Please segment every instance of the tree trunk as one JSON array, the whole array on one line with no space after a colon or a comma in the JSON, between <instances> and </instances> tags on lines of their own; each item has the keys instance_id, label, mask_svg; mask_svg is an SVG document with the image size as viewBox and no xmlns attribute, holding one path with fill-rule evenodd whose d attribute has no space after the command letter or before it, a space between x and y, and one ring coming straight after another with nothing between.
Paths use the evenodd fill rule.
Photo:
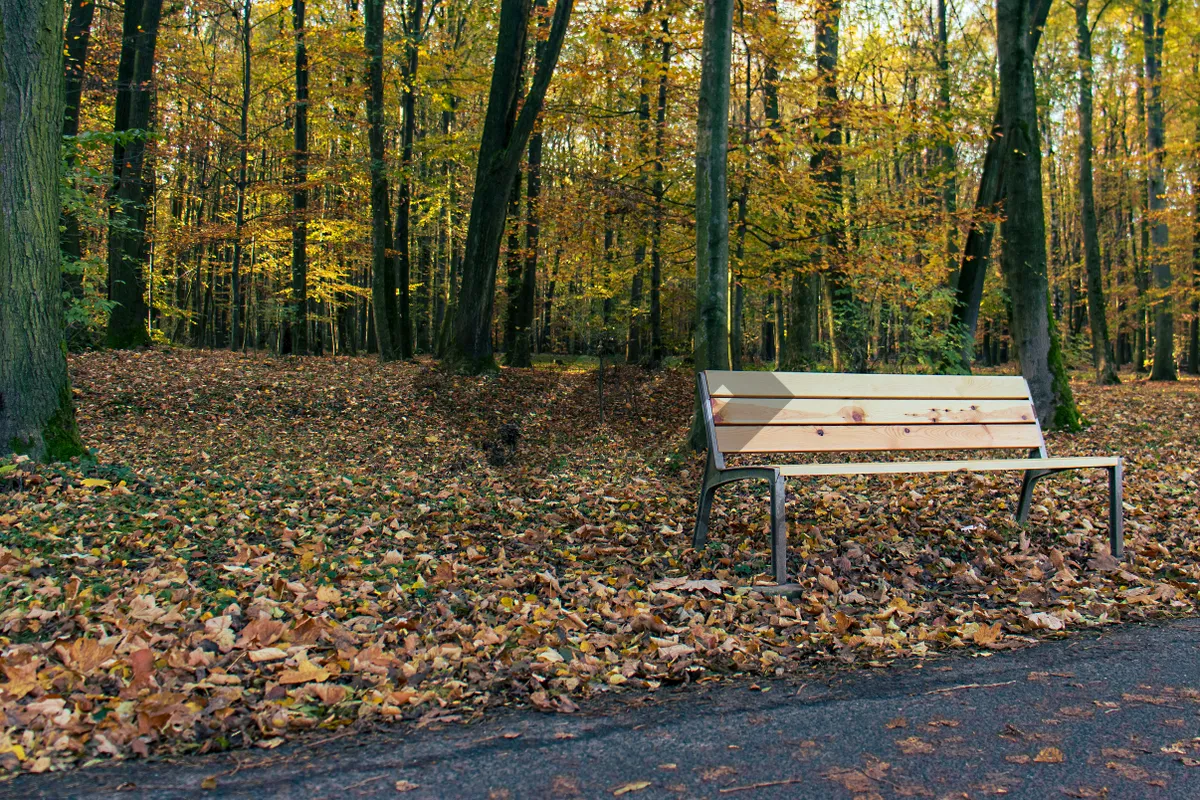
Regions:
<instances>
[{"instance_id":1,"label":"tree trunk","mask_svg":"<svg viewBox=\"0 0 1200 800\"><path fill-rule=\"evenodd\" d=\"M1110 385L1119 383L1111 341L1108 330L1093 185L1092 155L1093 151L1093 115L1092 92L1093 66L1091 40L1092 27L1088 17L1088 0L1076 0L1075 10L1076 14L1077 47L1080 64L1079 105L1078 111L1080 131L1079 158L1079 188L1081 207L1081 221L1087 289L1088 312L1097 385Z\"/></svg>"},{"instance_id":2,"label":"tree trunk","mask_svg":"<svg viewBox=\"0 0 1200 800\"><path fill-rule=\"evenodd\" d=\"M1145 60L1145 78L1148 89L1147 118L1147 151L1150 157L1148 181L1148 208L1150 216L1150 249L1148 255L1157 296L1154 301L1154 357L1150 380L1172 381L1177 379L1174 351L1174 321L1171 296L1172 278L1170 261L1164 162L1165 158L1164 121L1160 74L1165 22L1169 0L1158 0L1156 10L1153 0L1143 0L1143 25Z\"/></svg>"},{"instance_id":3,"label":"tree trunk","mask_svg":"<svg viewBox=\"0 0 1200 800\"><path fill-rule=\"evenodd\" d=\"M945 130L938 143L938 148L941 161L942 200L943 212L946 218L946 232L945 247L947 270L952 286L957 282L955 259L957 255L957 228L955 215L957 211L957 165L955 149L949 133L952 124L951 93L951 78L948 55L947 0L937 0L937 57L939 110Z\"/></svg>"},{"instance_id":4,"label":"tree trunk","mask_svg":"<svg viewBox=\"0 0 1200 800\"><path fill-rule=\"evenodd\" d=\"M647 363L650 368L657 369L665 357L662 332L661 288L662 284L661 254L662 222L664 211L665 186L663 178L663 155L666 126L667 93L671 52L671 40L668 16L664 14L660 23L661 36L660 43L661 50L656 103L653 164L654 176L652 188L653 204L650 238L650 308L649 313L650 335L650 355Z\"/></svg>"},{"instance_id":5,"label":"tree trunk","mask_svg":"<svg viewBox=\"0 0 1200 800\"><path fill-rule=\"evenodd\" d=\"M944 365L949 369L969 373L974 359L974 347L980 307L991 252L995 217L1004 198L1003 173L1006 150L1001 132L1000 110L997 106L982 166L972 220L964 243L950 326L951 333L960 337L960 347L954 349L960 362ZM1025 31L1029 59L1035 54L1053 0L1031 0L1032 6Z\"/></svg>"},{"instance_id":6,"label":"tree trunk","mask_svg":"<svg viewBox=\"0 0 1200 800\"><path fill-rule=\"evenodd\" d=\"M1027 32L1031 22L1030 0L996 0L996 16L1002 134L1007 152L1001 178L1005 191L1005 216L1001 226L1003 241L1001 262L1012 304L1013 337L1018 349L1022 372L1029 385L1039 420L1044 427L1078 428L1079 422L1050 315L1048 288L1045 225L1041 177L1041 159L1032 50Z\"/></svg>"},{"instance_id":7,"label":"tree trunk","mask_svg":"<svg viewBox=\"0 0 1200 800\"><path fill-rule=\"evenodd\" d=\"M381 361L388 362L401 357L401 343L394 263L387 250L392 243L386 170L383 120L383 0L364 0L364 38L368 64L368 85L367 108L371 188L372 236L372 294L377 346Z\"/></svg>"},{"instance_id":8,"label":"tree trunk","mask_svg":"<svg viewBox=\"0 0 1200 800\"><path fill-rule=\"evenodd\" d=\"M153 183L147 179L145 164L147 136L142 132L126 144L114 146L114 180L108 253L109 295L113 303L107 331L107 344L114 348L128 348L148 344L149 337L146 325L145 282L147 203L152 195ZM118 90L114 131L122 133L130 130L144 132L150 127L152 106L151 82L162 0L127 0L121 58L118 70ZM122 74L127 75L125 84L120 82Z\"/></svg>"},{"instance_id":9,"label":"tree trunk","mask_svg":"<svg viewBox=\"0 0 1200 800\"><path fill-rule=\"evenodd\" d=\"M60 211L60 153L64 108L63 59L63 3L40 0L0 0L0 165L0 276L0 292L5 312L0 314L0 458L14 452L27 454L37 460L64 460L83 453L74 413L63 336L61 256L58 226Z\"/></svg>"},{"instance_id":10,"label":"tree trunk","mask_svg":"<svg viewBox=\"0 0 1200 800\"><path fill-rule=\"evenodd\" d=\"M241 265L244 248L243 244L248 164L248 129L251 82L251 0L245 0L241 23L240 41L242 76L242 93L240 109L238 139L239 163L236 187L235 228L231 269L231 301L230 306L231 332L229 346L231 350L244 349L243 321L244 301L241 284Z\"/></svg>"},{"instance_id":11,"label":"tree trunk","mask_svg":"<svg viewBox=\"0 0 1200 800\"><path fill-rule=\"evenodd\" d=\"M728 130L733 17L733 0L706 0L705 5L698 112L695 178L696 252L696 317L694 364L696 371L711 369L726 370L730 368L729 321L729 227L727 177ZM698 393L690 438L692 449L701 450L707 448L705 431Z\"/></svg>"},{"instance_id":12,"label":"tree trunk","mask_svg":"<svg viewBox=\"0 0 1200 800\"><path fill-rule=\"evenodd\" d=\"M521 103L520 78L531 7L528 0L501 0L496 53L481 139L463 263L463 278L454 323L454 338L450 358L460 370L475 374L495 368L491 333L499 253L504 231L508 194L546 94L562 45L574 0L558 0L546 45L545 58L538 63L528 94Z\"/></svg>"},{"instance_id":13,"label":"tree trunk","mask_svg":"<svg viewBox=\"0 0 1200 800\"><path fill-rule=\"evenodd\" d=\"M1197 117L1193 145L1193 164L1195 169L1192 192L1193 209L1192 232L1193 239L1192 252L1192 300L1190 305L1191 317L1189 328L1188 371L1192 374L1200 374L1200 117ZM1195 85L1200 77L1200 58L1193 63L1193 84Z\"/></svg>"},{"instance_id":14,"label":"tree trunk","mask_svg":"<svg viewBox=\"0 0 1200 800\"><path fill-rule=\"evenodd\" d=\"M290 311L286 318L282 351L286 353L305 354L308 349L307 238L307 214L308 200L307 177L308 151L308 62L305 38L305 0L292 0L292 19L294 39L296 100L293 137L292 244Z\"/></svg>"},{"instance_id":15,"label":"tree trunk","mask_svg":"<svg viewBox=\"0 0 1200 800\"><path fill-rule=\"evenodd\" d=\"M401 133L402 168L397 189L394 243L396 270L396 282L398 290L399 357L406 360L413 358L413 330L410 291L412 268L411 249L411 176L416 125L416 82L424 20L424 0L408 0L405 27L405 55L401 71L401 102L403 117Z\"/></svg>"},{"instance_id":16,"label":"tree trunk","mask_svg":"<svg viewBox=\"0 0 1200 800\"><path fill-rule=\"evenodd\" d=\"M514 332L513 347L508 356L508 365L512 367L532 368L533 330L535 310L536 280L539 242L541 171L543 133L537 129L530 138L527 160L528 179L527 177L524 265L514 313Z\"/></svg>"},{"instance_id":17,"label":"tree trunk","mask_svg":"<svg viewBox=\"0 0 1200 800\"><path fill-rule=\"evenodd\" d=\"M74 137L78 135L80 106L91 28L95 7L95 0L72 0L66 28L65 65L65 107L62 132L64 137ZM59 221L62 228L60 239L64 261L73 266L64 277L71 295L77 300L83 298L82 265L78 264L82 257L82 234L79 219L74 211L64 210ZM66 149L67 168L72 171L76 162L76 148L69 144Z\"/></svg>"}]
</instances>

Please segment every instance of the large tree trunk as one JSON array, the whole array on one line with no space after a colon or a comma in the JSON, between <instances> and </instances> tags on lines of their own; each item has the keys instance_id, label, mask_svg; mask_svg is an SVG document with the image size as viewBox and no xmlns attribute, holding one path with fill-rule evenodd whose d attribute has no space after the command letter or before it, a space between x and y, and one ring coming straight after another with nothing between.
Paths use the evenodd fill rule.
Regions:
<instances>
[{"instance_id":1,"label":"large tree trunk","mask_svg":"<svg viewBox=\"0 0 1200 800\"><path fill-rule=\"evenodd\" d=\"M62 26L63 3L44 0L0 0L0 165L0 294L4 307L0 317L0 458L14 452L26 453L36 460L63 460L83 453L74 413L63 338L61 258L58 224L60 213L60 152L64 105Z\"/></svg>"},{"instance_id":2,"label":"large tree trunk","mask_svg":"<svg viewBox=\"0 0 1200 800\"><path fill-rule=\"evenodd\" d=\"M454 322L454 337L450 357L459 369L474 374L495 368L491 333L499 253L504 231L508 194L541 108L562 46L574 0L558 0L546 45L545 58L538 63L528 94L521 103L520 79L531 6L529 0L501 0L497 45L476 170L476 178L466 238L461 289Z\"/></svg>"},{"instance_id":3,"label":"large tree trunk","mask_svg":"<svg viewBox=\"0 0 1200 800\"><path fill-rule=\"evenodd\" d=\"M1041 159L1032 50L1028 35L1031 19L1030 0L996 0L996 17L1002 135L1007 151L1002 172L1005 195L1001 265L1011 299L1013 337L1018 349L1022 372L1029 385L1038 417L1043 426L1076 428L1079 421L1050 317L1044 211L1041 178Z\"/></svg>"},{"instance_id":4,"label":"large tree trunk","mask_svg":"<svg viewBox=\"0 0 1200 800\"><path fill-rule=\"evenodd\" d=\"M1003 172L1006 149L1001 130L1000 107L995 112L982 166L972 220L963 247L950 325L951 334L959 337L960 346L954 350L960 362L947 364L946 368L969 373L974 359L974 347L980 306L991 253L995 219L1004 196ZM1029 59L1035 54L1053 0L1032 0L1026 32Z\"/></svg>"},{"instance_id":5,"label":"large tree trunk","mask_svg":"<svg viewBox=\"0 0 1200 800\"><path fill-rule=\"evenodd\" d=\"M114 177L108 251L109 297L112 303L106 341L111 348L128 348L148 344L149 336L146 324L145 283L147 204L153 192L153 181L148 179L145 162L147 135L139 135L124 145L114 146ZM116 100L114 132L147 131L151 122L152 100L151 84L162 0L127 0L121 57L118 69L118 92Z\"/></svg>"},{"instance_id":6,"label":"large tree trunk","mask_svg":"<svg viewBox=\"0 0 1200 800\"><path fill-rule=\"evenodd\" d=\"M292 20L294 40L295 73L295 89L296 93L293 136L292 245L290 307L284 329L282 353L305 354L308 349L307 240L307 210L308 204L307 171L309 149L307 115L309 99L308 84L308 62L305 38L305 0L292 0Z\"/></svg>"},{"instance_id":7,"label":"large tree trunk","mask_svg":"<svg viewBox=\"0 0 1200 800\"><path fill-rule=\"evenodd\" d=\"M377 345L381 361L387 362L401 357L401 343L394 263L387 250L392 243L386 170L383 119L383 0L364 0L364 38L368 64L368 85L367 108L371 190L370 198L372 217L372 297Z\"/></svg>"},{"instance_id":8,"label":"large tree trunk","mask_svg":"<svg viewBox=\"0 0 1200 800\"><path fill-rule=\"evenodd\" d=\"M95 0L72 0L66 28L65 65L65 106L62 132L64 137L78 136L80 107L92 21L94 17ZM72 268L64 277L73 298L81 300L83 296L82 265L77 264L82 258L82 232L77 213L66 209L61 216L61 247L65 262L72 264ZM66 151L68 169L73 169L76 161L76 149L70 145Z\"/></svg>"},{"instance_id":9,"label":"large tree trunk","mask_svg":"<svg viewBox=\"0 0 1200 800\"><path fill-rule=\"evenodd\" d=\"M1157 296L1154 302L1154 359L1150 380L1171 381L1177 378L1174 354L1174 321L1171 296L1172 276L1170 261L1164 162L1165 154L1163 105L1161 95L1161 72L1165 19L1169 0L1158 0L1156 9L1153 0L1143 0L1143 25L1145 60L1145 78L1149 91L1147 107L1147 151L1150 157L1148 181L1148 202L1151 225L1149 259Z\"/></svg>"},{"instance_id":10,"label":"large tree trunk","mask_svg":"<svg viewBox=\"0 0 1200 800\"><path fill-rule=\"evenodd\" d=\"M696 252L696 315L694 366L697 371L711 369L726 370L730 368L729 321L729 225L727 175L727 160L733 13L733 0L706 0L704 20L698 114L695 176ZM706 431L697 392L690 442L694 450L706 449Z\"/></svg>"},{"instance_id":11,"label":"large tree trunk","mask_svg":"<svg viewBox=\"0 0 1200 800\"><path fill-rule=\"evenodd\" d=\"M1088 18L1088 0L1075 0L1077 47L1080 63L1080 75L1078 111L1080 131L1079 158L1079 188L1081 207L1081 220L1088 303L1088 311L1097 384L1110 385L1119 383L1111 341L1108 330L1101 266L1101 258L1094 198L1092 161L1093 147L1093 115L1092 92L1093 67L1091 41L1092 26Z\"/></svg>"}]
</instances>

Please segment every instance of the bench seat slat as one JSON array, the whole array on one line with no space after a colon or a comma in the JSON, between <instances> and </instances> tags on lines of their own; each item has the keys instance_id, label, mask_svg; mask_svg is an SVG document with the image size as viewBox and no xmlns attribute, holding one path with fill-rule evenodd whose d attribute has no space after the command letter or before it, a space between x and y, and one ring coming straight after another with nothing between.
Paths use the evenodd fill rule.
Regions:
<instances>
[{"instance_id":1,"label":"bench seat slat","mask_svg":"<svg viewBox=\"0 0 1200 800\"><path fill-rule=\"evenodd\" d=\"M841 451L944 450L1039 448L1042 444L1041 431L1036 424L1022 425L1011 424L991 425L968 424L954 425L874 425L773 425L751 426L732 425L716 426L715 431L718 447L724 453L820 452Z\"/></svg>"},{"instance_id":2,"label":"bench seat slat","mask_svg":"<svg viewBox=\"0 0 1200 800\"><path fill-rule=\"evenodd\" d=\"M715 397L836 398L865 398L928 399L945 398L996 399L1029 399L1028 388L1021 376L968 376L881 374L744 372L708 370L706 374L710 396Z\"/></svg>"},{"instance_id":3,"label":"bench seat slat","mask_svg":"<svg viewBox=\"0 0 1200 800\"><path fill-rule=\"evenodd\" d=\"M1078 457L1073 458L1019 459L1001 459L970 461L943 461L782 465L778 467L782 475L790 477L832 475L856 475L969 472L998 471L1018 471L1044 469L1110 468L1118 462L1118 457Z\"/></svg>"},{"instance_id":4,"label":"bench seat slat","mask_svg":"<svg viewBox=\"0 0 1200 800\"><path fill-rule=\"evenodd\" d=\"M717 425L848 424L888 424L1033 423L1037 417L1029 400L942 399L938 400L818 399L756 398L712 398L713 421Z\"/></svg>"}]
</instances>

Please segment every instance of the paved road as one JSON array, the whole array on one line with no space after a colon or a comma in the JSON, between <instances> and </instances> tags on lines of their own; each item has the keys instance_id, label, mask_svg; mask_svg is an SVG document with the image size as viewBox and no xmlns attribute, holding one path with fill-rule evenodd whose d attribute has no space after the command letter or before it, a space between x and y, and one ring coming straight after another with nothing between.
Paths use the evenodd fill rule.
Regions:
<instances>
[{"instance_id":1,"label":"paved road","mask_svg":"<svg viewBox=\"0 0 1200 800\"><path fill-rule=\"evenodd\" d=\"M638 698L630 696L606 700L571 716L521 711L496 713L480 724L417 731L398 727L326 740L311 739L278 748L158 762L132 762L61 774L23 777L0 786L0 798L175 798L200 796L250 798L555 798L620 796L628 800L652 798L988 798L1200 798L1200 686L1200 620L1190 619L1157 626L1128 626L986 658L956 658L807 682L712 684Z\"/></svg>"}]
</instances>

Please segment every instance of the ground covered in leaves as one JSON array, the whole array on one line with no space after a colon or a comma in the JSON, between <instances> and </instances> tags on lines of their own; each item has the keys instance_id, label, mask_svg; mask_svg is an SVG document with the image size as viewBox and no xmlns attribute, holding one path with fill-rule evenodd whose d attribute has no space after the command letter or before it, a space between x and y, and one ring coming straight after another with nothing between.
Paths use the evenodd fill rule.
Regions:
<instances>
[{"instance_id":1,"label":"ground covered in leaves","mask_svg":"<svg viewBox=\"0 0 1200 800\"><path fill-rule=\"evenodd\" d=\"M687 373L608 370L605 425L598 421L597 370L558 365L476 379L448 375L427 364L380 365L369 359L286 359L208 352L157 350L79 355L71 361L81 428L96 462L42 468L22 462L0 476L0 770L36 772L113 757L277 744L287 734L366 720L468 720L502 702L570 713L584 697L736 674L779 675L825 663L881 667L895 658L1014 647L1071 629L1196 610L1200 580L1200 381L1076 388L1089 429L1048 437L1052 455L1125 455L1126 563L1108 555L1104 473L1067 473L1039 483L1027 532L1012 523L1018 474L813 479L793 482L789 508L792 574L807 591L801 599L765 597L750 589L769 569L766 493L744 484L718 491L710 543L698 553L689 544L702 458L679 453L691 410L692 383Z\"/></svg>"}]
</instances>

